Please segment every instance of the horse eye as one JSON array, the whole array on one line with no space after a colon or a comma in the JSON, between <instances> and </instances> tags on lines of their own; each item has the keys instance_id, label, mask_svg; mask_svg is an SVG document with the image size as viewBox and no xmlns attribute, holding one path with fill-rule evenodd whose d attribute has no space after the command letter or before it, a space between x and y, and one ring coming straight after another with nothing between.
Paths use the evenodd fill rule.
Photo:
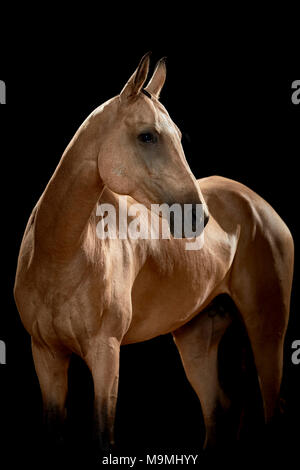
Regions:
<instances>
[{"instance_id":1,"label":"horse eye","mask_svg":"<svg viewBox=\"0 0 300 470\"><path fill-rule=\"evenodd\" d=\"M147 133L141 133L138 137L139 140L144 143L155 143L157 141L157 137L153 134L149 132Z\"/></svg>"}]
</instances>

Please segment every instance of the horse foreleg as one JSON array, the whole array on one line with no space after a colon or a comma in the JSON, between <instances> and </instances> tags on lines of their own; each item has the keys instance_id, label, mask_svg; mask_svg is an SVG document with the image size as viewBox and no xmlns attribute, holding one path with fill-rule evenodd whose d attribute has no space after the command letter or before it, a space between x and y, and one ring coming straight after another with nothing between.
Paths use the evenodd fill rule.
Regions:
<instances>
[{"instance_id":1,"label":"horse foreleg","mask_svg":"<svg viewBox=\"0 0 300 470\"><path fill-rule=\"evenodd\" d=\"M110 337L105 339L98 338L90 348L85 360L92 374L94 385L94 440L98 451L103 454L109 452L109 446L114 444L114 425L118 390L119 366L120 344L115 338Z\"/></svg>"},{"instance_id":2,"label":"horse foreleg","mask_svg":"<svg viewBox=\"0 0 300 470\"><path fill-rule=\"evenodd\" d=\"M192 386L197 394L201 404L206 430L206 436L204 448L214 447L221 438L220 431L220 423L217 419L218 411L225 413L230 404L229 400L225 395L220 385L218 375L218 349L220 341L232 320L229 314L225 314L221 316L212 307L201 313L190 322L179 329L173 332L174 339L179 351L187 377Z\"/></svg>"},{"instance_id":3,"label":"horse foreleg","mask_svg":"<svg viewBox=\"0 0 300 470\"><path fill-rule=\"evenodd\" d=\"M63 439L63 425L66 415L66 411L65 406L68 388L68 369L70 361L70 354L53 348L49 348L36 342L33 338L32 340L32 351L35 367L41 390L43 402L44 418L47 434L47 446L61 446Z\"/></svg>"}]
</instances>

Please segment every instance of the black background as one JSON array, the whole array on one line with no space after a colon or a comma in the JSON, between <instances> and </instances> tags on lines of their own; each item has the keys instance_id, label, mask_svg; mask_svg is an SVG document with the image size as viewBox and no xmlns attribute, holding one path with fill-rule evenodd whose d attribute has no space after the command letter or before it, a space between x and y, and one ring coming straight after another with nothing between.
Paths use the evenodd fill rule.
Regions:
<instances>
[{"instance_id":1,"label":"black background","mask_svg":"<svg viewBox=\"0 0 300 470\"><path fill-rule=\"evenodd\" d=\"M1 128L2 262L2 306L0 320L0 338L7 344L7 365L0 365L0 398L2 449L7 451L12 462L31 461L40 445L41 425L41 397L32 362L29 337L21 325L12 295L14 278L19 247L28 217L54 170L64 149L86 116L97 106L118 93L134 70L143 54L152 49L152 71L156 60L167 55L167 81L160 99L183 132L183 144L187 158L196 178L217 174L238 180L254 189L274 207L290 228L296 244L296 260L290 322L286 340L284 377L282 394L286 402L286 411L278 441L282 446L275 451L286 458L293 453L299 435L300 405L299 367L291 363L291 341L300 338L298 286L297 244L299 237L298 174L300 106L291 103L291 84L298 76L282 78L284 70L277 71L270 66L262 50L259 56L251 51L228 50L220 43L211 51L198 38L178 40L178 45L145 30L141 41L141 30L131 38L124 35L115 40L118 33L112 26L102 38L97 31L90 35L66 36L62 42L57 38L54 26L47 41L41 41L39 32L29 40L27 36L19 39L17 44L11 43L11 51L3 56L0 79L7 84L7 105L0 107ZM145 343L122 347L120 385L116 427L117 440L125 455L157 450L181 454L184 449L197 449L203 432L200 406L184 375L177 351L170 336L164 336ZM74 360L70 373L71 386L69 402L73 452L84 449L89 438L90 417L92 412L92 383L88 373L80 360Z\"/></svg>"}]
</instances>

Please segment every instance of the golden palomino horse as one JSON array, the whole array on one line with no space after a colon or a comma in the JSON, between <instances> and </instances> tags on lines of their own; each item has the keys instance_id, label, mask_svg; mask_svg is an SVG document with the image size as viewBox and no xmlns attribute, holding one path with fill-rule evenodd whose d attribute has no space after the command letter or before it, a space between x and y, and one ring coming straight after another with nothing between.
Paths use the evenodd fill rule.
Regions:
<instances>
[{"instance_id":1,"label":"golden palomino horse","mask_svg":"<svg viewBox=\"0 0 300 470\"><path fill-rule=\"evenodd\" d=\"M149 82L144 89L149 67L149 54L146 54L120 94L100 106L84 121L66 149L52 177L30 216L20 249L14 292L17 306L24 326L32 338L32 354L42 393L46 425L56 437L65 416L65 405L68 387L68 369L71 355L75 353L85 361L93 376L95 399L95 425L99 448L105 452L113 441L113 429L118 388L120 345L144 341L171 332L179 351L187 377L199 397L206 427L206 446L214 446L219 439L215 409L220 406L226 409L228 402L218 380L218 344L231 322L230 315L209 315L206 308L221 294L227 294L235 303L250 340L260 385L266 423L271 419L278 403L283 367L283 345L288 322L294 253L292 236L284 223L270 205L250 189L235 181L216 176L196 180L187 163L181 143L181 133L158 98L166 77L165 60L159 61ZM109 203L117 209L125 198L129 206L138 202L150 209L151 204L203 204L204 242L200 250L186 250L187 239L98 238L96 229L99 219L96 214L98 203Z\"/></svg>"}]
</instances>

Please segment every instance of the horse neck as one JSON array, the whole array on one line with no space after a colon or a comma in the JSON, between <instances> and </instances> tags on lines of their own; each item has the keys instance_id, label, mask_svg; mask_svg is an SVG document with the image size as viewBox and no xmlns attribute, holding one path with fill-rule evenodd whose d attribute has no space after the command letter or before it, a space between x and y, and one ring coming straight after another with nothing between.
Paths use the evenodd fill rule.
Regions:
<instances>
[{"instance_id":1,"label":"horse neck","mask_svg":"<svg viewBox=\"0 0 300 470\"><path fill-rule=\"evenodd\" d=\"M57 255L62 258L71 256L80 245L91 214L100 196L104 186L100 177L98 167L98 152L99 146L98 131L92 119L88 119L80 128L65 151L57 168L49 182L38 204L35 228L35 241L36 247L41 247L44 252L48 252L53 256Z\"/></svg>"}]
</instances>

